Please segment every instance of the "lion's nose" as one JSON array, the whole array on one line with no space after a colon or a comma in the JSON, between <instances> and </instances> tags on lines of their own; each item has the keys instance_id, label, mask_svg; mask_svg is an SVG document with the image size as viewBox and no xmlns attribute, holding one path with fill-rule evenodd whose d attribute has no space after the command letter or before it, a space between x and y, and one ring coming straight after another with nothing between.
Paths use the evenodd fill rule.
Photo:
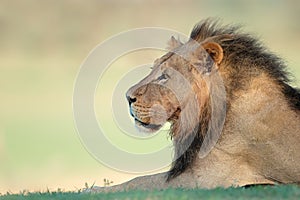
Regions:
<instances>
[{"instance_id":1,"label":"lion's nose","mask_svg":"<svg viewBox=\"0 0 300 200\"><path fill-rule=\"evenodd\" d=\"M126 95L127 101L128 99L129 104L136 102L137 99L134 97L132 97L128 95Z\"/></svg>"}]
</instances>

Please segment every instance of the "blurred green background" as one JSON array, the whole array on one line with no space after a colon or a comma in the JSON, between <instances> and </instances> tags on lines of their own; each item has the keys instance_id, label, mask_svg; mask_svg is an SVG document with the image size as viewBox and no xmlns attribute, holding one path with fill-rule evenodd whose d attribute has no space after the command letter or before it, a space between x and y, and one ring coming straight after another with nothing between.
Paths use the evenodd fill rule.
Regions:
<instances>
[{"instance_id":1,"label":"blurred green background","mask_svg":"<svg viewBox=\"0 0 300 200\"><path fill-rule=\"evenodd\" d=\"M84 187L85 181L89 184L103 185L103 179L107 178L119 183L137 175L119 172L104 166L94 159L85 149L81 143L75 129L72 112L72 98L73 86L77 73L82 62L88 54L95 46L109 37L122 31L139 27L152 26L170 28L186 34L190 32L195 23L204 18L211 17L219 17L226 23L239 23L244 25L244 29L258 36L269 48L287 61L290 71L296 76L293 84L299 86L300 70L300 58L299 54L300 42L300 1L294 0L263 0L246 1L242 0L214 1L191 0L183 1L153 1L91 0L87 1L71 0L60 1L56 0L28 0L22 1L0 0L0 107L0 192L12 191L17 192L24 189L35 190L41 190L62 188L66 190L71 190ZM124 59L120 64L129 68L134 65L149 62L162 53L148 52L145 57L137 53ZM105 112L107 117L111 117L110 113Z\"/></svg>"}]
</instances>

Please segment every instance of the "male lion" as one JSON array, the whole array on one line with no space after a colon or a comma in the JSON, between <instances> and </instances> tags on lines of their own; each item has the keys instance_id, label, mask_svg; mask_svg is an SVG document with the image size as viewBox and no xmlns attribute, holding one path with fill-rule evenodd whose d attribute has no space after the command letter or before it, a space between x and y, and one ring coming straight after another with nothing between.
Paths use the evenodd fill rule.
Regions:
<instances>
[{"instance_id":1,"label":"male lion","mask_svg":"<svg viewBox=\"0 0 300 200\"><path fill-rule=\"evenodd\" d=\"M136 126L144 131L151 132L157 131L164 123L171 122L170 134L174 142L176 158L169 172L136 178L123 184L108 188L101 188L100 191L113 191L135 189L161 189L169 187L196 188L208 188L253 185L258 184L300 184L300 92L289 85L289 80L285 65L280 58L269 52L255 39L247 34L241 33L237 27L227 26L220 26L217 22L210 20L204 20L195 26L190 36L190 40L183 44L172 37L171 42L171 51L155 61L152 72L140 82L129 89L126 95L129 102L131 115L135 118Z\"/></svg>"}]
</instances>

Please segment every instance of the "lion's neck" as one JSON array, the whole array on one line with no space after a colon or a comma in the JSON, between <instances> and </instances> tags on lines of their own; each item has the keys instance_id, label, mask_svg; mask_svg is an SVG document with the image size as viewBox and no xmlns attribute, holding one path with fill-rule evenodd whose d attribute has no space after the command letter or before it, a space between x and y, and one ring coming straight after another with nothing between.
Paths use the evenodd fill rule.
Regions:
<instances>
[{"instance_id":1,"label":"lion's neck","mask_svg":"<svg viewBox=\"0 0 300 200\"><path fill-rule=\"evenodd\" d=\"M200 149L203 143L204 137L207 131L210 118L210 110L209 105L205 105L202 109L203 116L200 116L196 121L196 123L192 122L191 120L185 119L182 117L174 124L170 133L174 134L173 139L175 150L175 156L173 164L171 169L168 173L168 181L169 181L178 176L187 170L193 163L197 158ZM193 124L193 127L187 127L183 125L187 123ZM194 111L188 109L187 112ZM184 115L187 113L181 113ZM183 122L179 120L185 120Z\"/></svg>"}]
</instances>

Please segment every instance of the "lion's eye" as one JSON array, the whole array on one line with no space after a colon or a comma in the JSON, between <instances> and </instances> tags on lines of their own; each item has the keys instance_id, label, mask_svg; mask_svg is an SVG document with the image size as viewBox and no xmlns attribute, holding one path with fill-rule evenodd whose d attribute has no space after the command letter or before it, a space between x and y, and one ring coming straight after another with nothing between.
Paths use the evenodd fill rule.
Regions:
<instances>
[{"instance_id":1,"label":"lion's eye","mask_svg":"<svg viewBox=\"0 0 300 200\"><path fill-rule=\"evenodd\" d=\"M165 80L169 78L170 77L166 74L163 74L157 78L158 81Z\"/></svg>"}]
</instances>

